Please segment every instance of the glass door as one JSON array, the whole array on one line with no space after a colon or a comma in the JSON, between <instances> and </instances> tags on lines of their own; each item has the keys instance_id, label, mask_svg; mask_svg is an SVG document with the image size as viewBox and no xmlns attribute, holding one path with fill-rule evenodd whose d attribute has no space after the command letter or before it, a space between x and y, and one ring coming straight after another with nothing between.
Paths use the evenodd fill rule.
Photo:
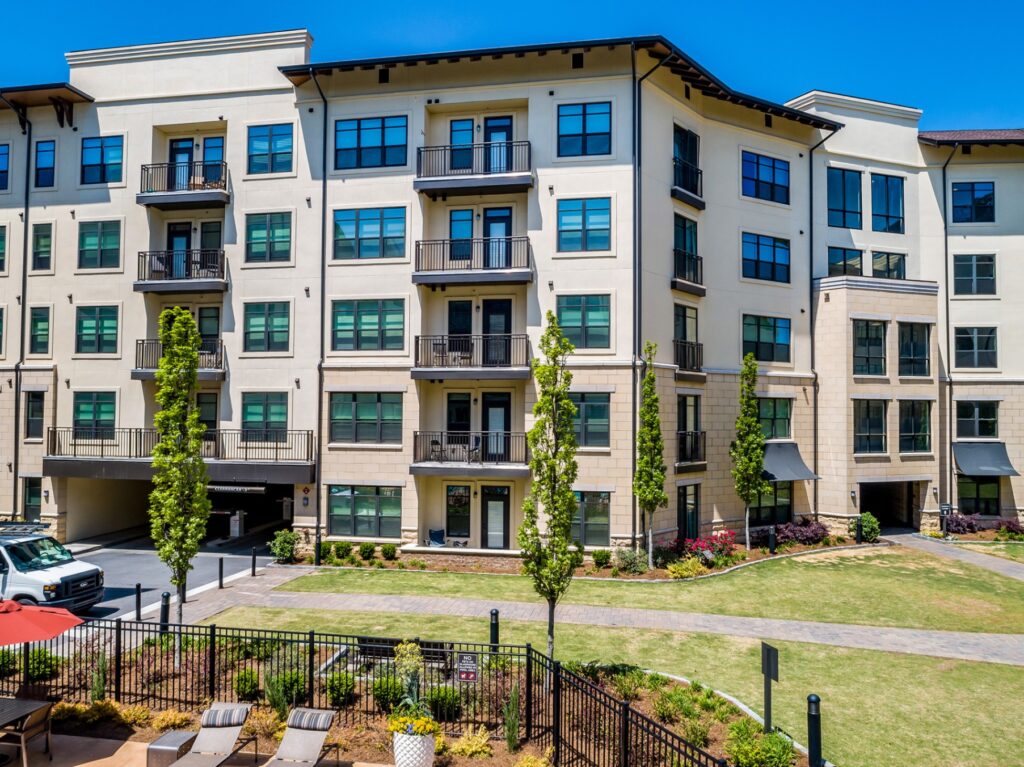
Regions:
<instances>
[{"instance_id":1,"label":"glass door","mask_svg":"<svg viewBox=\"0 0 1024 767\"><path fill-rule=\"evenodd\" d=\"M444 436L439 445L442 452L442 460L455 461L467 461L469 456L471 421L471 398L469 393L456 392L449 392L446 399L446 430Z\"/></svg>"},{"instance_id":2,"label":"glass door","mask_svg":"<svg viewBox=\"0 0 1024 767\"><path fill-rule=\"evenodd\" d=\"M206 137L203 143L203 177L204 185L212 187L220 186L223 181L224 137Z\"/></svg>"},{"instance_id":3,"label":"glass door","mask_svg":"<svg viewBox=\"0 0 1024 767\"><path fill-rule=\"evenodd\" d=\"M182 279L188 276L187 266L192 243L192 225L188 222L168 223L167 230L167 247L166 262L162 265L165 272L163 279Z\"/></svg>"},{"instance_id":4,"label":"glass door","mask_svg":"<svg viewBox=\"0 0 1024 767\"><path fill-rule=\"evenodd\" d=\"M677 520L677 536L681 539L694 539L699 537L700 531L700 484L684 486L679 486L678 491Z\"/></svg>"},{"instance_id":5,"label":"glass door","mask_svg":"<svg viewBox=\"0 0 1024 767\"><path fill-rule=\"evenodd\" d=\"M512 299L483 299L482 304L482 328L484 348L483 361L483 366L508 366L511 362Z\"/></svg>"},{"instance_id":6,"label":"glass door","mask_svg":"<svg viewBox=\"0 0 1024 767\"><path fill-rule=\"evenodd\" d=\"M509 545L508 537L510 501L510 489L506 487L497 487L483 486L481 491L483 522L482 526L483 534L482 547L490 549L507 549Z\"/></svg>"},{"instance_id":7,"label":"glass door","mask_svg":"<svg viewBox=\"0 0 1024 767\"><path fill-rule=\"evenodd\" d=\"M507 116L485 117L484 124L485 158L486 162L485 173L500 173L509 172L512 168L511 158L512 126L512 116Z\"/></svg>"},{"instance_id":8,"label":"glass door","mask_svg":"<svg viewBox=\"0 0 1024 767\"><path fill-rule=\"evenodd\" d=\"M189 189L194 148L192 138L187 139L174 139L169 142L169 164L167 178L168 183L167 190L172 191L185 190Z\"/></svg>"},{"instance_id":9,"label":"glass door","mask_svg":"<svg viewBox=\"0 0 1024 767\"><path fill-rule=\"evenodd\" d=\"M469 365L472 357L472 337L473 309L471 300L453 300L448 302L447 352L449 356L448 365L462 366Z\"/></svg>"},{"instance_id":10,"label":"glass door","mask_svg":"<svg viewBox=\"0 0 1024 767\"><path fill-rule=\"evenodd\" d=\"M509 429L511 418L511 394L507 392L484 392L481 398L482 420L484 444L482 460L486 462L504 462L509 460Z\"/></svg>"},{"instance_id":11,"label":"glass door","mask_svg":"<svg viewBox=\"0 0 1024 767\"><path fill-rule=\"evenodd\" d=\"M472 269L472 265L463 262L471 262L472 256L474 213L473 209L459 209L449 211L450 261L459 262L458 266L467 266Z\"/></svg>"},{"instance_id":12,"label":"glass door","mask_svg":"<svg viewBox=\"0 0 1024 767\"><path fill-rule=\"evenodd\" d=\"M485 253L484 268L491 269L505 269L510 267L510 240L512 228L512 210L508 207L484 209L483 217L484 253Z\"/></svg>"},{"instance_id":13,"label":"glass door","mask_svg":"<svg viewBox=\"0 0 1024 767\"><path fill-rule=\"evenodd\" d=\"M203 277L217 278L222 277L220 263L220 252L222 248L222 237L223 221L205 221L200 224L200 252L194 256L197 260L195 275Z\"/></svg>"},{"instance_id":14,"label":"glass door","mask_svg":"<svg viewBox=\"0 0 1024 767\"><path fill-rule=\"evenodd\" d=\"M473 151L474 121L471 117L466 119L453 119L450 123L450 170L455 171L463 171L471 173L473 164Z\"/></svg>"},{"instance_id":15,"label":"glass door","mask_svg":"<svg viewBox=\"0 0 1024 767\"><path fill-rule=\"evenodd\" d=\"M197 323L201 341L199 357L199 367L218 370L221 368L220 332L220 306L204 306L197 309Z\"/></svg>"}]
</instances>

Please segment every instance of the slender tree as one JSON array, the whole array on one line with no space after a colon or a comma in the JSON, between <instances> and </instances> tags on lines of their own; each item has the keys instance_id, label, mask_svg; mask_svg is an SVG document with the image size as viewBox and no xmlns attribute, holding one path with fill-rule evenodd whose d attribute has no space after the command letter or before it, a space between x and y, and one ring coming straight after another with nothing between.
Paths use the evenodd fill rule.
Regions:
<instances>
[{"instance_id":1,"label":"slender tree","mask_svg":"<svg viewBox=\"0 0 1024 767\"><path fill-rule=\"evenodd\" d=\"M657 509L668 507L668 497L665 491L666 468L664 462L664 445L662 433L654 363L657 345L649 341L644 345L643 356L644 370L641 387L641 399L639 415L639 428L637 434L637 466L633 484L633 491L644 520L647 538L648 568L654 568L653 546L653 516Z\"/></svg>"},{"instance_id":2,"label":"slender tree","mask_svg":"<svg viewBox=\"0 0 1024 767\"><path fill-rule=\"evenodd\" d=\"M758 399L756 393L758 366L753 354L749 353L744 357L740 377L739 412L736 421L736 436L730 447L730 454L733 464L731 469L735 490L745 507L745 536L746 548L750 551L750 526L749 522L750 506L759 495L767 492L771 486L764 476L765 437L760 423Z\"/></svg>"},{"instance_id":3,"label":"slender tree","mask_svg":"<svg viewBox=\"0 0 1024 767\"><path fill-rule=\"evenodd\" d=\"M571 527L578 504L572 488L578 472L576 457L577 443L572 423L576 410L569 396L572 375L566 368L566 359L575 349L563 335L554 314L549 311L546 318L547 327L540 338L541 359L533 361L533 373L537 384L538 398L533 410L535 421L527 436L530 451L531 489L523 505L524 519L518 531L518 539L524 570L532 579L536 591L548 603L548 655L553 656L555 607L569 586L575 569L582 564L582 545L572 540ZM545 530L541 530L539 520L541 510L545 516Z\"/></svg>"},{"instance_id":4,"label":"slender tree","mask_svg":"<svg viewBox=\"0 0 1024 767\"><path fill-rule=\"evenodd\" d=\"M173 307L164 310L159 317L159 336L163 352L156 375L157 389L156 400L160 407L154 419L158 440L153 450L154 486L150 496L151 535L159 557L171 570L171 582L177 590L177 622L181 623L186 591L187 576L205 533L210 507L207 491L207 471L202 459L202 437L205 430L195 405L200 337L194 318L186 308Z\"/></svg>"}]
</instances>

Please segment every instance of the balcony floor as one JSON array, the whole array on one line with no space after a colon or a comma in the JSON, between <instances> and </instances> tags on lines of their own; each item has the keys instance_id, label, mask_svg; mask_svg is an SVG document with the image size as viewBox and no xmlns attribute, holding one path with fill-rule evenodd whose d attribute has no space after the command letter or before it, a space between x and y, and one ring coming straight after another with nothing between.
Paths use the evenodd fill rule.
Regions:
<instances>
[{"instance_id":1,"label":"balcony floor","mask_svg":"<svg viewBox=\"0 0 1024 767\"><path fill-rule=\"evenodd\" d=\"M513 173L425 177L415 179L413 183L414 189L427 194L434 198L438 196L455 195L498 194L526 192L534 186L533 172L511 172Z\"/></svg>"},{"instance_id":2,"label":"balcony floor","mask_svg":"<svg viewBox=\"0 0 1024 767\"><path fill-rule=\"evenodd\" d=\"M199 381L221 381L225 380L226 374L223 369L208 369L200 368L197 373L197 377ZM156 368L133 368L130 374L131 380L155 380L156 376Z\"/></svg>"},{"instance_id":3,"label":"balcony floor","mask_svg":"<svg viewBox=\"0 0 1024 767\"><path fill-rule=\"evenodd\" d=\"M524 463L489 463L485 464L451 461L425 461L410 464L410 474L420 476L430 476L503 479L526 478L530 477L530 467Z\"/></svg>"},{"instance_id":4,"label":"balcony floor","mask_svg":"<svg viewBox=\"0 0 1024 767\"><path fill-rule=\"evenodd\" d=\"M527 380L533 375L529 366L514 367L488 367L413 367L411 371L411 378L417 380Z\"/></svg>"},{"instance_id":5,"label":"balcony floor","mask_svg":"<svg viewBox=\"0 0 1024 767\"><path fill-rule=\"evenodd\" d=\"M165 211L170 210L203 209L223 208L230 204L230 193L222 189L202 189L196 190L165 191L137 193L136 198L137 204Z\"/></svg>"},{"instance_id":6,"label":"balcony floor","mask_svg":"<svg viewBox=\"0 0 1024 767\"><path fill-rule=\"evenodd\" d=\"M276 484L308 483L314 481L314 463L310 461L241 461L205 460L210 482L237 483L249 483L254 482ZM129 480L151 480L154 472L150 458L119 458L80 456L75 457L45 456L43 460L43 473L48 476L96 479Z\"/></svg>"},{"instance_id":7,"label":"balcony floor","mask_svg":"<svg viewBox=\"0 0 1024 767\"><path fill-rule=\"evenodd\" d=\"M173 293L185 294L190 293L222 293L227 291L227 279L176 279L174 280L137 280L132 284L135 292L164 294Z\"/></svg>"},{"instance_id":8,"label":"balcony floor","mask_svg":"<svg viewBox=\"0 0 1024 767\"><path fill-rule=\"evenodd\" d=\"M469 285L528 284L533 282L533 270L529 268L512 268L508 269L445 270L437 271L413 271L412 280L413 284L430 285Z\"/></svg>"}]
</instances>

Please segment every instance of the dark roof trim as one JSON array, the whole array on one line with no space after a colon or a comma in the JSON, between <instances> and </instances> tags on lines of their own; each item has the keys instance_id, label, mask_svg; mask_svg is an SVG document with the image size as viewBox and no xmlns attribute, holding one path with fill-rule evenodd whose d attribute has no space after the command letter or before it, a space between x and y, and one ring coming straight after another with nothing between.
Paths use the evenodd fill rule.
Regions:
<instances>
[{"instance_id":1,"label":"dark roof trim","mask_svg":"<svg viewBox=\"0 0 1024 767\"><path fill-rule=\"evenodd\" d=\"M307 82L314 75L328 75L341 72L423 64L455 63L465 59L476 61L486 58L499 59L506 56L521 57L528 53L543 55L553 51L564 53L578 50L587 51L593 48L633 45L665 60L665 66L683 81L709 96L771 115L792 120L810 127L834 131L844 126L840 123L731 89L663 36L615 38L544 44L490 48L377 58L347 60L280 67L281 73L297 87Z\"/></svg>"},{"instance_id":2,"label":"dark roof trim","mask_svg":"<svg viewBox=\"0 0 1024 767\"><path fill-rule=\"evenodd\" d=\"M1024 145L1024 129L982 129L973 130L920 131L918 137L920 143L931 146L992 145L1007 146Z\"/></svg>"},{"instance_id":3,"label":"dark roof trim","mask_svg":"<svg viewBox=\"0 0 1024 767\"><path fill-rule=\"evenodd\" d=\"M92 97L68 83L52 83L37 85L0 87L0 109L8 108L6 100L19 107L26 108L41 106L50 106L53 99L59 99L69 103L86 103L95 101Z\"/></svg>"}]
</instances>

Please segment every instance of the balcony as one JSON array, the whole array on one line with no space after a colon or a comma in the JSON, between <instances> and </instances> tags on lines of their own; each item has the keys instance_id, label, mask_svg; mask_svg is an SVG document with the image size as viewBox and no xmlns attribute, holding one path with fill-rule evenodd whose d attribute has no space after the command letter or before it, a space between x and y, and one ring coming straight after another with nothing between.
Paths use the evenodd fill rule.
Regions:
<instances>
[{"instance_id":1,"label":"balcony","mask_svg":"<svg viewBox=\"0 0 1024 767\"><path fill-rule=\"evenodd\" d=\"M532 169L531 146L529 141L502 141L474 144L422 147L418 149L415 189L435 199L439 196L456 195L499 194L528 191L534 184Z\"/></svg>"},{"instance_id":2,"label":"balcony","mask_svg":"<svg viewBox=\"0 0 1024 767\"><path fill-rule=\"evenodd\" d=\"M706 206L703 198L702 181L702 172L700 168L679 158L673 158L673 185L671 191L671 197L698 210L704 210Z\"/></svg>"},{"instance_id":3,"label":"balcony","mask_svg":"<svg viewBox=\"0 0 1024 767\"><path fill-rule=\"evenodd\" d=\"M676 473L682 473L696 471L702 471L706 469L706 431L684 431L677 433L677 446Z\"/></svg>"},{"instance_id":4,"label":"balcony","mask_svg":"<svg viewBox=\"0 0 1024 767\"><path fill-rule=\"evenodd\" d=\"M527 284L533 281L529 238L524 236L513 237L449 240L416 241L415 269L412 278L414 284L434 285L455 284Z\"/></svg>"},{"instance_id":5,"label":"balcony","mask_svg":"<svg viewBox=\"0 0 1024 767\"><path fill-rule=\"evenodd\" d=\"M676 380L704 381L706 377L702 370L703 366L703 346L700 342L674 340L675 363L677 368L676 375Z\"/></svg>"},{"instance_id":6,"label":"balcony","mask_svg":"<svg viewBox=\"0 0 1024 767\"><path fill-rule=\"evenodd\" d=\"M414 455L410 473L415 475L502 478L530 477L526 434L500 431L471 432L417 431L414 435Z\"/></svg>"},{"instance_id":7,"label":"balcony","mask_svg":"<svg viewBox=\"0 0 1024 767\"><path fill-rule=\"evenodd\" d=\"M186 250L141 251L138 257L138 278L133 287L136 292L161 293L204 293L225 292L227 288L224 251L217 249L194 249Z\"/></svg>"},{"instance_id":8,"label":"balcony","mask_svg":"<svg viewBox=\"0 0 1024 767\"><path fill-rule=\"evenodd\" d=\"M228 170L225 162L194 162L142 165L140 191L135 198L138 204L161 210L173 210L222 208L231 202L228 188Z\"/></svg>"},{"instance_id":9,"label":"balcony","mask_svg":"<svg viewBox=\"0 0 1024 767\"><path fill-rule=\"evenodd\" d=\"M218 429L205 431L201 445L210 480L220 482L305 483L313 481L314 458L313 433L309 431L234 429ZM153 449L158 439L156 430L151 428L73 427L49 427L43 466L44 473L51 476L103 479L150 480L154 474L151 463Z\"/></svg>"},{"instance_id":10,"label":"balcony","mask_svg":"<svg viewBox=\"0 0 1024 767\"><path fill-rule=\"evenodd\" d=\"M529 379L531 375L529 339L527 335L493 334L489 335L433 335L416 337L415 352L415 363L410 375L414 379L445 380L494 380Z\"/></svg>"},{"instance_id":11,"label":"balcony","mask_svg":"<svg viewBox=\"0 0 1024 767\"><path fill-rule=\"evenodd\" d=\"M703 259L696 254L680 249L673 249L674 275L670 285L672 289L698 296L706 296L706 289L703 284Z\"/></svg>"},{"instance_id":12,"label":"balcony","mask_svg":"<svg viewBox=\"0 0 1024 767\"><path fill-rule=\"evenodd\" d=\"M223 344L220 339L208 339L201 341L199 351L199 358L198 381L224 381L225 375ZM135 364L130 377L135 380L154 380L162 354L162 346L159 340L152 339L136 340Z\"/></svg>"}]
</instances>

